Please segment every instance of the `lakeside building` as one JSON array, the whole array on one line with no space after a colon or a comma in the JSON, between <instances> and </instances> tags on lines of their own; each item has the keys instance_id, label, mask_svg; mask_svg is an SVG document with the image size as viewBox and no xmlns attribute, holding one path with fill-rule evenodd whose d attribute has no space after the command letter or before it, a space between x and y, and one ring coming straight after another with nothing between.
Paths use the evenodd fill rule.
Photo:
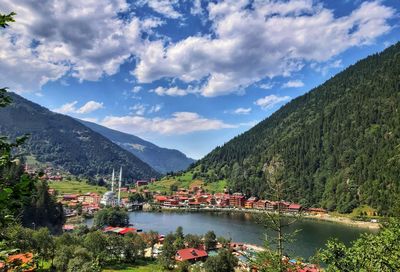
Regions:
<instances>
[{"instance_id":1,"label":"lakeside building","mask_svg":"<svg viewBox=\"0 0 400 272\"><path fill-rule=\"evenodd\" d=\"M186 248L184 249L178 250L176 253L175 260L180 262L187 261L191 262L191 263L199 261L203 261L208 258L208 253L204 250L197 249L193 248Z\"/></svg>"},{"instance_id":2,"label":"lakeside building","mask_svg":"<svg viewBox=\"0 0 400 272\"><path fill-rule=\"evenodd\" d=\"M242 193L234 193L234 194L230 196L229 200L229 204L231 207L235 207L239 208L244 207L245 197Z\"/></svg>"},{"instance_id":3,"label":"lakeside building","mask_svg":"<svg viewBox=\"0 0 400 272\"><path fill-rule=\"evenodd\" d=\"M104 205L105 206L115 206L117 203L116 196L115 198L115 193L112 191L107 191L103 196L100 202L100 204Z\"/></svg>"}]
</instances>

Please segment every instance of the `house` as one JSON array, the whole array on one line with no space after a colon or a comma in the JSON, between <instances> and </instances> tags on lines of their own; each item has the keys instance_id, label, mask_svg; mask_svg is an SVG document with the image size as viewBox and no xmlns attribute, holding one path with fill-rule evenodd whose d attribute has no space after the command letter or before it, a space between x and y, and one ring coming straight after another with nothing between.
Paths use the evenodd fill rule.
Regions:
<instances>
[{"instance_id":1,"label":"house","mask_svg":"<svg viewBox=\"0 0 400 272\"><path fill-rule=\"evenodd\" d=\"M277 204L277 208L278 208L283 212L288 212L290 204L290 203L283 201L279 201Z\"/></svg>"},{"instance_id":2,"label":"house","mask_svg":"<svg viewBox=\"0 0 400 272\"><path fill-rule=\"evenodd\" d=\"M187 261L191 262L204 261L208 256L207 252L203 250L192 248L186 248L177 251L175 258L176 261Z\"/></svg>"},{"instance_id":3,"label":"house","mask_svg":"<svg viewBox=\"0 0 400 272\"><path fill-rule=\"evenodd\" d=\"M254 201L253 208L255 209L264 210L266 207L266 203L269 201L265 200L259 200L255 202Z\"/></svg>"},{"instance_id":4,"label":"house","mask_svg":"<svg viewBox=\"0 0 400 272\"><path fill-rule=\"evenodd\" d=\"M103 232L108 233L115 233L117 234L124 235L128 233L136 233L142 231L135 228L129 227L113 227L109 226L109 227L104 228Z\"/></svg>"},{"instance_id":5,"label":"house","mask_svg":"<svg viewBox=\"0 0 400 272\"><path fill-rule=\"evenodd\" d=\"M327 212L328 211L322 208L310 208L306 210L309 211L307 212L314 214L326 214Z\"/></svg>"},{"instance_id":6,"label":"house","mask_svg":"<svg viewBox=\"0 0 400 272\"><path fill-rule=\"evenodd\" d=\"M251 209L253 208L255 203L256 203L257 199L256 197L250 197L249 199L245 201L244 206L247 209Z\"/></svg>"},{"instance_id":7,"label":"house","mask_svg":"<svg viewBox=\"0 0 400 272\"><path fill-rule=\"evenodd\" d=\"M66 201L77 200L78 196L79 195L73 194L65 194L67 195L63 195L63 200Z\"/></svg>"},{"instance_id":8,"label":"house","mask_svg":"<svg viewBox=\"0 0 400 272\"><path fill-rule=\"evenodd\" d=\"M99 194L95 193L86 193L88 194L81 195L77 198L79 202L83 203L83 202L91 204L99 204L101 200L101 196Z\"/></svg>"},{"instance_id":9,"label":"house","mask_svg":"<svg viewBox=\"0 0 400 272\"><path fill-rule=\"evenodd\" d=\"M13 269L7 271L17 271L30 272L35 271L35 265L33 255L32 253L20 253L22 254L17 254L9 256L7 260L7 264L18 264L22 270L17 269L19 270ZM0 271L5 271L5 269L6 263L2 262L0 262Z\"/></svg>"},{"instance_id":10,"label":"house","mask_svg":"<svg viewBox=\"0 0 400 272\"><path fill-rule=\"evenodd\" d=\"M163 202L163 205L166 206L179 206L179 201L175 199L171 199L173 198L169 199L168 199Z\"/></svg>"},{"instance_id":11,"label":"house","mask_svg":"<svg viewBox=\"0 0 400 272\"><path fill-rule=\"evenodd\" d=\"M299 204L293 203L289 205L287 209L288 212L297 213L295 212L300 212L302 210L302 206Z\"/></svg>"},{"instance_id":12,"label":"house","mask_svg":"<svg viewBox=\"0 0 400 272\"><path fill-rule=\"evenodd\" d=\"M229 201L229 206L234 207L236 207L240 208L244 206L245 198L241 193L234 193L234 194L230 196Z\"/></svg>"},{"instance_id":13,"label":"house","mask_svg":"<svg viewBox=\"0 0 400 272\"><path fill-rule=\"evenodd\" d=\"M165 196L159 195L157 195L154 197L156 202L159 203L164 203L168 198Z\"/></svg>"},{"instance_id":14,"label":"house","mask_svg":"<svg viewBox=\"0 0 400 272\"><path fill-rule=\"evenodd\" d=\"M75 228L75 226L74 225L64 224L62 228L64 232L72 232Z\"/></svg>"},{"instance_id":15,"label":"house","mask_svg":"<svg viewBox=\"0 0 400 272\"><path fill-rule=\"evenodd\" d=\"M268 199L265 204L265 209L268 210L272 211L276 209L277 207L277 202L272 201L268 201Z\"/></svg>"},{"instance_id":16,"label":"house","mask_svg":"<svg viewBox=\"0 0 400 272\"><path fill-rule=\"evenodd\" d=\"M138 180L137 179L136 184L137 187L144 186L145 186L149 184L149 181L145 180Z\"/></svg>"}]
</instances>

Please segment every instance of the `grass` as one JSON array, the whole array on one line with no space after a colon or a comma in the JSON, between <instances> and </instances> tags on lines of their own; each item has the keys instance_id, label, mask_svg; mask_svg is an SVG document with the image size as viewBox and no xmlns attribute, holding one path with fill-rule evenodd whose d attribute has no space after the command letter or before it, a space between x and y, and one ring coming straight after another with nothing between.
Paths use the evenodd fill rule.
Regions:
<instances>
[{"instance_id":1,"label":"grass","mask_svg":"<svg viewBox=\"0 0 400 272\"><path fill-rule=\"evenodd\" d=\"M116 271L121 272L160 272L164 271L160 265L155 261L151 261L139 260L136 265L126 264L118 264L111 266L109 266L102 270L104 272L112 272Z\"/></svg>"},{"instance_id":2,"label":"grass","mask_svg":"<svg viewBox=\"0 0 400 272\"><path fill-rule=\"evenodd\" d=\"M189 189L194 186L200 187L204 188L207 192L222 192L227 185L227 180L221 180L211 183L206 184L203 180L199 179L193 179L193 172L186 172L179 176L171 177L167 177L159 181L149 185L148 188L151 191L157 191L169 193L171 192L170 189L172 185L176 185L178 188L182 188Z\"/></svg>"},{"instance_id":3,"label":"grass","mask_svg":"<svg viewBox=\"0 0 400 272\"><path fill-rule=\"evenodd\" d=\"M92 192L102 194L107 191L106 187L90 185L85 182L75 181L52 181L47 184L49 184L49 188L55 189L57 191L61 194L76 194Z\"/></svg>"}]
</instances>

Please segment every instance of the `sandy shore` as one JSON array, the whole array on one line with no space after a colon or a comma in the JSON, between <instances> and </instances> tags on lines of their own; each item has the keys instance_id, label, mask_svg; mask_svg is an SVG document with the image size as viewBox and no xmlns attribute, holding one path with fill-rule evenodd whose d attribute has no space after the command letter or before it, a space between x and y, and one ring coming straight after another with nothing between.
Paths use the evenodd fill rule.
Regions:
<instances>
[{"instance_id":1,"label":"sandy shore","mask_svg":"<svg viewBox=\"0 0 400 272\"><path fill-rule=\"evenodd\" d=\"M361 228L376 229L376 230L380 229L380 223L369 222L361 221L356 221L349 218L345 217L332 216L328 214L322 214L320 215L304 215L304 218L312 220L316 220L327 221L357 227Z\"/></svg>"}]
</instances>

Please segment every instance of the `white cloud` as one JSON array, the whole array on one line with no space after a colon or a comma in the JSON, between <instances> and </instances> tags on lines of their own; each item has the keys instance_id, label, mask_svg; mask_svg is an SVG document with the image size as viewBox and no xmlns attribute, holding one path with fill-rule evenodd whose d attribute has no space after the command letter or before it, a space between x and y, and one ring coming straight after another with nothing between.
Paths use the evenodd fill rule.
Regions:
<instances>
[{"instance_id":1,"label":"white cloud","mask_svg":"<svg viewBox=\"0 0 400 272\"><path fill-rule=\"evenodd\" d=\"M217 130L227 128L235 128L235 125L227 124L220 120L216 119L210 119L203 117L196 113L190 112L174 112L170 118L162 118L158 117L152 118L148 118L141 116L109 116L105 118L101 122L102 125L128 133L137 134L155 133L165 135L171 135L186 134L201 131Z\"/></svg>"},{"instance_id":2,"label":"white cloud","mask_svg":"<svg viewBox=\"0 0 400 272\"><path fill-rule=\"evenodd\" d=\"M0 32L0 56L1 60L0 65L0 81L13 90L18 92L27 91L37 91L47 82L56 80L67 74L82 80L97 80L104 75L111 75L118 72L119 66L131 56L141 49L142 42L141 38L140 21L134 17L124 20L117 16L118 13L128 11L129 5L123 0L83 1L70 0L66 1L50 0L42 1L4 0L0 3L0 10L6 13L12 11L17 12L16 22L11 24L9 28Z\"/></svg>"},{"instance_id":3,"label":"white cloud","mask_svg":"<svg viewBox=\"0 0 400 272\"><path fill-rule=\"evenodd\" d=\"M289 96L283 96L269 95L267 96L259 99L255 101L255 104L259 106L264 109L268 109L271 108L276 105L283 102L289 101L292 98Z\"/></svg>"},{"instance_id":4,"label":"white cloud","mask_svg":"<svg viewBox=\"0 0 400 272\"><path fill-rule=\"evenodd\" d=\"M194 90L190 88L186 89L182 89L177 87L171 87L167 88L163 87L160 86L153 90L151 90L151 92L155 92L157 95L162 96L166 95L171 96L185 96L189 93L190 93L194 92Z\"/></svg>"},{"instance_id":5,"label":"white cloud","mask_svg":"<svg viewBox=\"0 0 400 272\"><path fill-rule=\"evenodd\" d=\"M300 80L292 80L287 82L282 85L283 88L296 88L303 87L304 85L304 83Z\"/></svg>"},{"instance_id":6,"label":"white cloud","mask_svg":"<svg viewBox=\"0 0 400 272\"><path fill-rule=\"evenodd\" d=\"M149 110L149 113L155 113L159 112L162 108L162 105L160 104L155 104L157 105L153 105Z\"/></svg>"},{"instance_id":7,"label":"white cloud","mask_svg":"<svg viewBox=\"0 0 400 272\"><path fill-rule=\"evenodd\" d=\"M248 114L250 113L252 109L250 108L241 108L241 107L236 109L232 112L235 114L241 114L243 115Z\"/></svg>"},{"instance_id":8,"label":"white cloud","mask_svg":"<svg viewBox=\"0 0 400 272\"><path fill-rule=\"evenodd\" d=\"M336 18L334 12L311 0L265 1L230 0L208 4L209 18L212 22L213 35L191 36L177 42L165 44L161 41L149 42L139 56L139 62L134 71L139 82L147 83L164 78L177 78L187 83L198 82L205 82L199 89L202 95L210 97L229 94L233 92L241 92L250 85L267 77L272 78L278 76L289 76L294 72L299 70L308 62L324 63L349 48L372 43L378 37L391 29L388 20L394 16L394 9L385 6L379 1L371 1L363 3L349 15ZM252 9L244 8L252 4Z\"/></svg>"},{"instance_id":9,"label":"white cloud","mask_svg":"<svg viewBox=\"0 0 400 272\"><path fill-rule=\"evenodd\" d=\"M267 90L272 89L274 85L273 83L266 83L262 84L259 84L258 87L262 89Z\"/></svg>"},{"instance_id":10,"label":"white cloud","mask_svg":"<svg viewBox=\"0 0 400 272\"><path fill-rule=\"evenodd\" d=\"M79 108L76 108L76 103L77 105L78 101L72 101L74 102L67 103L63 105L59 108L53 109L54 112L57 112L63 114L73 113L78 114L85 114L90 113L99 109L104 108L103 104L102 102L90 101L86 103L86 104Z\"/></svg>"},{"instance_id":11,"label":"white cloud","mask_svg":"<svg viewBox=\"0 0 400 272\"><path fill-rule=\"evenodd\" d=\"M175 6L180 2L177 0L143 0L138 2L138 5L143 5L145 2L152 9L158 13L163 15L168 18L177 19L183 16L175 9Z\"/></svg>"},{"instance_id":12,"label":"white cloud","mask_svg":"<svg viewBox=\"0 0 400 272\"><path fill-rule=\"evenodd\" d=\"M76 108L75 105L79 102L77 101L72 101L74 102L67 103L63 105L59 108L53 109L54 112L61 113L61 114L74 113L76 112Z\"/></svg>"},{"instance_id":13,"label":"white cloud","mask_svg":"<svg viewBox=\"0 0 400 272\"><path fill-rule=\"evenodd\" d=\"M102 101L101 103L94 101L90 101L76 111L78 112L76 113L81 114L85 114L90 113L99 109L104 108Z\"/></svg>"},{"instance_id":14,"label":"white cloud","mask_svg":"<svg viewBox=\"0 0 400 272\"><path fill-rule=\"evenodd\" d=\"M342 65L342 60L340 59L338 60L333 61L323 64L312 63L310 66L311 68L325 76L330 71L328 70L340 68L344 65Z\"/></svg>"},{"instance_id":15,"label":"white cloud","mask_svg":"<svg viewBox=\"0 0 400 272\"><path fill-rule=\"evenodd\" d=\"M146 108L147 106L143 104L139 103L135 104L134 106L130 107L130 111L131 110L137 115L144 115L146 111Z\"/></svg>"},{"instance_id":16,"label":"white cloud","mask_svg":"<svg viewBox=\"0 0 400 272\"><path fill-rule=\"evenodd\" d=\"M142 89L142 87L140 86L134 86L132 90L132 92L136 94L137 93L139 93Z\"/></svg>"}]
</instances>

